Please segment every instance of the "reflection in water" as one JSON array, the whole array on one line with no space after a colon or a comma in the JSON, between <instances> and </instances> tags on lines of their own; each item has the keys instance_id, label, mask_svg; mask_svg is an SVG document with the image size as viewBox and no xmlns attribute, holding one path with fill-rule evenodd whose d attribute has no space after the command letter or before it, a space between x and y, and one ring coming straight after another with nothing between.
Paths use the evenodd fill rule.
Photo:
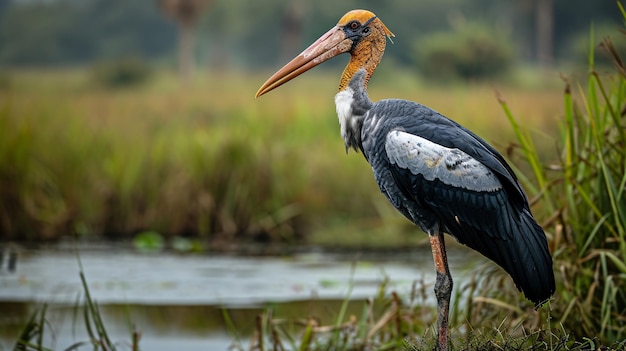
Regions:
<instances>
[{"instance_id":1,"label":"reflection in water","mask_svg":"<svg viewBox=\"0 0 626 351\"><path fill-rule=\"evenodd\" d=\"M18 336L25 323L32 312L28 303L4 302L0 302L0 339L9 339L14 340L14 338Z\"/></svg>"},{"instance_id":2,"label":"reflection in water","mask_svg":"<svg viewBox=\"0 0 626 351\"><path fill-rule=\"evenodd\" d=\"M274 318L295 321L314 318L324 325L333 324L343 300L312 300L274 303L261 307L240 308L199 305L111 305L101 306L100 311L107 331L114 342L122 345L129 344L134 330L141 334L140 346L145 349L154 350L168 350L163 341L174 343L177 349L193 350L196 343L201 349L224 350L237 341L242 345L247 345L254 330L256 317L270 309ZM85 326L82 307L77 307L70 305L48 305L46 316L48 322L46 332L44 346L56 345L58 349L63 349L76 342L88 342L88 334ZM18 337L34 309L34 305L27 303L1 303L0 308L4 317L0 317L0 349L9 349ZM347 310L347 315L359 315L365 307L365 301L350 301ZM229 330L225 321L226 315L237 330Z\"/></svg>"},{"instance_id":3,"label":"reflection in water","mask_svg":"<svg viewBox=\"0 0 626 351\"><path fill-rule=\"evenodd\" d=\"M354 258L339 255L311 254L286 257L186 256L164 253L149 255L139 255L131 251L107 250L90 252L81 251L81 259L92 296L100 306L101 315L111 339L121 345L129 345L134 329L141 333L140 348L147 350L226 350L235 339L247 348L258 315L271 309L274 318L293 320L315 318L325 325L333 323L347 293L353 300L349 305L348 314L361 315L365 298L376 296L382 283L403 296L408 296L413 281L417 279L429 286L433 282L431 253L403 255L396 254L393 261L379 257L360 257L356 264ZM89 341L82 311L83 294L78 273L79 266L74 252L38 252L22 253L16 273L0 275L0 349L10 349L40 301L48 303L47 320L44 345L56 349L64 349L76 342ZM452 269L469 269L464 249L462 257L451 251ZM224 316L232 321L235 330L229 330Z\"/></svg>"}]
</instances>

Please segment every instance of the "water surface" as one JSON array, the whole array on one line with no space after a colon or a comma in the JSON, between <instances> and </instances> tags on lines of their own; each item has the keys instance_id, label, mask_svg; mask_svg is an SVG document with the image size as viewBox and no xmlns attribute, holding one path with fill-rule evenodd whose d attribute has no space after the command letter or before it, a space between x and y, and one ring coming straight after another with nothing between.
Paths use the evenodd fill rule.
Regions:
<instances>
[{"instance_id":1,"label":"water surface","mask_svg":"<svg viewBox=\"0 0 626 351\"><path fill-rule=\"evenodd\" d=\"M364 299L376 296L384 281L388 291L395 291L402 296L408 296L415 281L431 286L434 281L434 272L430 250L415 250L411 252L378 254L348 253L339 254L311 252L286 256L259 257L210 254L184 255L168 252L146 254L127 249L80 250L80 260L73 250L20 251L16 272L0 271L0 349L10 349L24 324L39 303L49 303L48 316L51 330L47 330L47 346L64 349L74 343L88 340L81 314L74 308L83 301L83 290L79 276L81 263L93 298L100 304L105 325L112 338L123 345L129 342L131 330L137 330L142 334L140 345L145 350L227 350L234 340L240 339L246 349L253 329L256 316L271 307L275 316L292 319L313 316L320 318L323 323L333 323L342 302L349 296L352 301L350 308L358 315ZM477 260L467 249L451 250L449 257L456 282L467 276L468 260ZM229 330L224 323L224 312L232 320L237 330Z\"/></svg>"}]
</instances>

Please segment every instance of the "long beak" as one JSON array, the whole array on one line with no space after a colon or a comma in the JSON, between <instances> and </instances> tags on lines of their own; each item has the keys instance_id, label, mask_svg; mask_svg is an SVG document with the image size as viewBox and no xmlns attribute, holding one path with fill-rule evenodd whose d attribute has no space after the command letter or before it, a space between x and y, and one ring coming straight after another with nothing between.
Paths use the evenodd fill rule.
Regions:
<instances>
[{"instance_id":1,"label":"long beak","mask_svg":"<svg viewBox=\"0 0 626 351\"><path fill-rule=\"evenodd\" d=\"M335 26L317 40L301 53L271 76L260 88L256 94L256 98L280 86L312 68L329 59L342 53L350 51L352 44L352 40L348 39L341 28Z\"/></svg>"}]
</instances>

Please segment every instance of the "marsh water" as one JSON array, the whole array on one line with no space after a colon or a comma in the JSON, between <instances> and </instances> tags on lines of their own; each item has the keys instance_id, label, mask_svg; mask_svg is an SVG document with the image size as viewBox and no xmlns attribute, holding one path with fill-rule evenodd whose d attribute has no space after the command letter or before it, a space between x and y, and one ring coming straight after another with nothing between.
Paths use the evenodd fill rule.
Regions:
<instances>
[{"instance_id":1,"label":"marsh water","mask_svg":"<svg viewBox=\"0 0 626 351\"><path fill-rule=\"evenodd\" d=\"M0 350L10 349L33 311L43 303L47 304L47 326L44 344L54 349L64 349L77 342L89 341L82 314L76 307L84 303L84 292L79 274L82 265L92 298L99 304L104 323L112 340L123 346L131 341L131 330L141 333L140 348L147 350L226 350L238 342L247 349L257 315L270 308L275 316L294 318L318 317L322 323L332 323L342 302L348 297L352 302L350 308L360 311L364 299L376 296L382 284L386 284L386 289L407 297L416 281L427 286L430 293L434 279L434 272L430 250L426 248L407 251L329 253L310 249L287 255L262 256L206 253L184 255L173 252L139 253L129 248L104 247L75 250L69 249L19 250L15 271L9 272L5 263L0 270ZM449 251L452 273L458 283L471 274L469 261L478 261L479 257L462 248L454 248ZM229 328L225 319L230 319L234 328Z\"/></svg>"}]
</instances>

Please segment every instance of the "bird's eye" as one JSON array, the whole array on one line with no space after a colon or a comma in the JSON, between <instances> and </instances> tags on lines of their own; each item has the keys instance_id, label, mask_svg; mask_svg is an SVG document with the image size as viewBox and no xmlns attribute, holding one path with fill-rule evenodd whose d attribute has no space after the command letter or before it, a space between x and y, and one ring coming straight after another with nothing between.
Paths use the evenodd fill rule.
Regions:
<instances>
[{"instance_id":1,"label":"bird's eye","mask_svg":"<svg viewBox=\"0 0 626 351\"><path fill-rule=\"evenodd\" d=\"M355 21L354 21L349 24L349 25L352 30L355 30L359 28L359 23Z\"/></svg>"}]
</instances>

